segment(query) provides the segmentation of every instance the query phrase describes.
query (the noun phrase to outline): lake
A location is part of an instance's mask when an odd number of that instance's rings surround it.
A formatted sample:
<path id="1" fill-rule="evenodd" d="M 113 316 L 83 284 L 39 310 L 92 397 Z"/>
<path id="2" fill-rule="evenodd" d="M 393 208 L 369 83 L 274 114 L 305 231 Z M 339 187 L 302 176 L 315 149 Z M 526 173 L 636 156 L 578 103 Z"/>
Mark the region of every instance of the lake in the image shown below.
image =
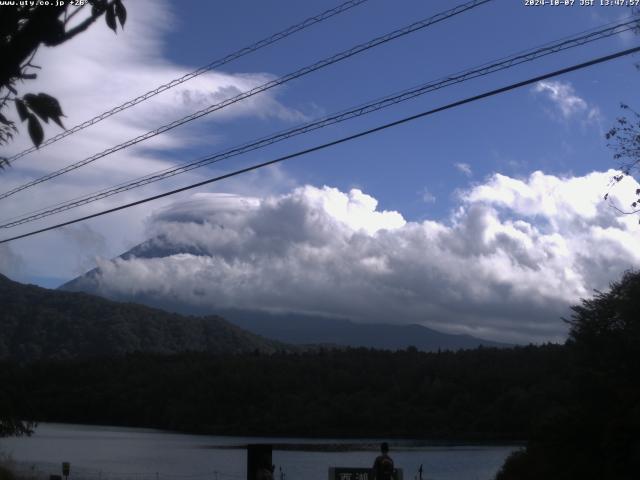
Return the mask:
<path id="1" fill-rule="evenodd" d="M 276 480 L 327 480 L 329 467 L 371 467 L 380 439 L 319 439 L 211 436 L 182 434 L 149 429 L 61 424 L 40 424 L 32 437 L 0 439 L 0 455 L 9 456 L 20 469 L 40 472 L 40 476 L 61 473 L 61 461 L 71 462 L 71 474 L 69 479 L 108 480 L 229 480 L 246 478 L 246 452 L 243 446 L 249 443 L 270 443 L 279 445 L 273 452 L 273 462 L 276 466 L 275 476 Z M 404 480 L 413 480 L 420 465 L 424 468 L 423 478 L 431 480 L 491 480 L 509 453 L 519 447 L 513 445 L 493 446 L 430 446 L 407 440 L 389 440 L 392 456 L 397 466 L 404 469 Z"/>

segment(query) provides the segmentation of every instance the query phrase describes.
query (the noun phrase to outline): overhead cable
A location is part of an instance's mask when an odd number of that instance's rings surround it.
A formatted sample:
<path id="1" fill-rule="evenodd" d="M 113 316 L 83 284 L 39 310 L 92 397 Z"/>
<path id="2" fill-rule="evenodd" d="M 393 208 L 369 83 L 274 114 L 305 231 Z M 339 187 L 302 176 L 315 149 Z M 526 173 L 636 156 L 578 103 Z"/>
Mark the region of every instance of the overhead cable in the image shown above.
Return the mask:
<path id="1" fill-rule="evenodd" d="M 416 114 L 329 142 L 268 161 L 257 164 L 206 180 L 129 203 L 40 229 L 12 237 L 0 240 L 1 244 L 42 233 L 132 207 L 199 187 L 282 162 L 296 158 L 378 132 L 428 116 L 447 110 L 523 87 L 544 80 L 632 54 L 640 51 L 640 46 L 621 51 L 535 77 L 470 97 L 433 109 Z"/>
<path id="2" fill-rule="evenodd" d="M 166 169 L 87 195 L 6 220 L 0 223 L 0 228 L 9 228 L 34 221 L 124 192 L 159 181 L 236 156 L 306 133 L 361 116 L 407 101 L 430 92 L 513 67 L 542 57 L 609 37 L 638 27 L 638 18 L 602 28 L 600 27 L 572 37 L 567 37 L 554 43 L 550 43 L 463 71 L 442 78 L 341 112 L 332 114 L 317 120 L 211 155 L 189 163 Z"/>
<path id="3" fill-rule="evenodd" d="M 252 89 L 201 110 L 98 153 L 68 166 L 0 194 L 0 199 L 6 198 L 28 188 L 52 179 L 91 163 L 110 154 L 114 153 L 173 129 L 186 123 L 192 121 L 245 99 L 306 75 L 320 69 L 341 61 L 380 45 L 415 32 L 494 0 L 473 0 L 430 17 L 353 47 L 286 75 L 265 83 Z"/>
<path id="4" fill-rule="evenodd" d="M 72 127 L 42 142 L 39 147 L 31 147 L 8 158 L 8 162 L 12 162 L 26 155 L 56 142 L 68 136 L 95 124 L 118 113 L 134 106 L 150 98 L 207 72 L 288 37 L 298 32 L 364 3 L 369 0 L 350 0 L 338 6 L 306 19 L 299 23 L 250 45 L 209 63 L 176 79 L 170 81 L 98 115 Z"/>

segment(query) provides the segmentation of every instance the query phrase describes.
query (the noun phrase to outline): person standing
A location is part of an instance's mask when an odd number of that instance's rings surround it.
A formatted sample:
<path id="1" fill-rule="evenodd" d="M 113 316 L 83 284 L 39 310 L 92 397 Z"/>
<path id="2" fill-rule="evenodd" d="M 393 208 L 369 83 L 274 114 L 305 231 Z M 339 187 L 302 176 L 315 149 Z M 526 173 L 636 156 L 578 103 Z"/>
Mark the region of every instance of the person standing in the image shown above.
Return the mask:
<path id="1" fill-rule="evenodd" d="M 260 459 L 260 463 L 256 472 L 256 480 L 274 480 L 273 472 L 275 468 L 271 463 L 270 455 L 264 454 Z"/>
<path id="2" fill-rule="evenodd" d="M 373 480 L 394 480 L 394 463 L 392 459 L 389 455 L 389 446 L 387 442 L 383 442 L 380 447 L 381 453 L 374 461 L 373 469 Z"/>

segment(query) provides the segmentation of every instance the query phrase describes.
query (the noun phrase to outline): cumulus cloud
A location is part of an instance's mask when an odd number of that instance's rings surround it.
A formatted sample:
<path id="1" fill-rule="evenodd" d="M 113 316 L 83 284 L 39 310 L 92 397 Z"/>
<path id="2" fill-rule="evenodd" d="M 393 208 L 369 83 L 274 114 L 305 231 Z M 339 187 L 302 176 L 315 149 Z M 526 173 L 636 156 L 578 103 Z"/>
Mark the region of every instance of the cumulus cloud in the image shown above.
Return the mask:
<path id="1" fill-rule="evenodd" d="M 591 294 L 594 288 L 604 289 L 627 268 L 640 266 L 639 233 L 635 218 L 617 216 L 599 194 L 612 172 L 564 178 L 537 172 L 524 180 L 498 175 L 462 194 L 457 208 L 448 221 L 407 222 L 399 212 L 380 210 L 374 198 L 356 189 L 344 193 L 334 188 L 299 187 L 286 194 L 256 198 L 233 195 L 198 194 L 188 202 L 176 204 L 154 215 L 149 225 L 153 239 L 144 246 L 148 254 L 100 262 L 97 278 L 103 293 L 116 296 L 155 295 L 212 310 L 231 307 L 343 316 L 366 322 L 419 323 L 448 332 L 472 334 L 491 339 L 518 342 L 562 340 L 567 330 L 560 317 L 568 314 L 568 306 Z"/>
<path id="2" fill-rule="evenodd" d="M 587 121 L 597 121 L 600 117 L 600 112 L 598 108 L 589 104 L 586 100 L 577 95 L 574 88 L 569 82 L 555 81 L 541 81 L 536 84 L 533 92 L 545 94 L 557 107 L 560 111 L 564 119 L 568 119 L 580 114 L 586 114 Z"/>
<path id="3" fill-rule="evenodd" d="M 467 176 L 472 176 L 472 171 L 471 166 L 467 163 L 455 163 L 454 165 L 456 169 Z"/>

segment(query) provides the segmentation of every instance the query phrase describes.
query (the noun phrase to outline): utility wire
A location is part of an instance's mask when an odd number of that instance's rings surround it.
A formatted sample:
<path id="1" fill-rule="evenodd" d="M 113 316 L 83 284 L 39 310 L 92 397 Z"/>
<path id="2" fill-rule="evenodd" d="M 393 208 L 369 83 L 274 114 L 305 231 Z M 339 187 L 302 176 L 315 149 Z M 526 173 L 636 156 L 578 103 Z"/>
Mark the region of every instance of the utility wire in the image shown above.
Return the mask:
<path id="1" fill-rule="evenodd" d="M 626 22 L 616 24 L 613 22 L 539 47 L 515 54 L 475 68 L 453 74 L 436 81 L 376 100 L 298 127 L 236 147 L 226 151 L 200 159 L 184 165 L 173 167 L 86 195 L 4 220 L 5 224 L 0 224 L 0 228 L 8 228 L 33 221 L 126 191 L 158 181 L 253 150 L 258 149 L 291 137 L 376 111 L 416 97 L 425 93 L 482 76 L 554 53 L 637 28 L 639 22 L 637 18 L 631 21 L 628 17 Z"/>
<path id="2" fill-rule="evenodd" d="M 41 219 L 74 208 L 101 200 L 108 197 L 168 178 L 276 143 L 289 138 L 374 112 L 436 90 L 513 67 L 526 62 L 530 62 L 542 57 L 615 35 L 638 27 L 640 20 L 636 18 L 604 28 L 600 27 L 555 42 L 507 57 L 430 82 L 323 118 L 315 121 L 214 154 L 189 163 L 160 171 L 87 195 L 5 220 L 0 224 L 0 228 L 9 228 Z"/>
<path id="3" fill-rule="evenodd" d="M 284 156 L 209 179 L 133 202 L 44 228 L 1 240 L 0 244 L 31 236 L 125 209 L 216 182 L 288 160 L 296 158 L 359 138 L 450 109 L 500 94 L 550 78 L 596 65 L 640 51 L 640 46 L 638 46 L 568 67 L 489 91 L 430 110 L 410 116 L 373 128 L 329 142 Z"/>
<path id="4" fill-rule="evenodd" d="M 386 34 L 375 38 L 365 43 L 358 45 L 286 75 L 265 83 L 259 86 L 201 110 L 120 144 L 56 171 L 0 194 L 0 199 L 6 198 L 18 192 L 52 179 L 88 164 L 108 155 L 126 148 L 170 130 L 191 121 L 255 95 L 328 66 L 346 59 L 380 45 L 415 32 L 489 2 L 493 0 L 474 0 L 460 5 Z"/>
<path id="5" fill-rule="evenodd" d="M 299 23 L 248 46 L 240 49 L 220 59 L 215 60 L 195 70 L 145 93 L 68 129 L 46 140 L 37 147 L 31 147 L 8 158 L 8 162 L 12 162 L 26 155 L 58 141 L 70 135 L 97 123 L 111 116 L 134 106 L 154 96 L 200 75 L 288 37 L 298 32 L 346 11 L 369 0 L 350 0 L 338 6 L 306 19 Z"/>

